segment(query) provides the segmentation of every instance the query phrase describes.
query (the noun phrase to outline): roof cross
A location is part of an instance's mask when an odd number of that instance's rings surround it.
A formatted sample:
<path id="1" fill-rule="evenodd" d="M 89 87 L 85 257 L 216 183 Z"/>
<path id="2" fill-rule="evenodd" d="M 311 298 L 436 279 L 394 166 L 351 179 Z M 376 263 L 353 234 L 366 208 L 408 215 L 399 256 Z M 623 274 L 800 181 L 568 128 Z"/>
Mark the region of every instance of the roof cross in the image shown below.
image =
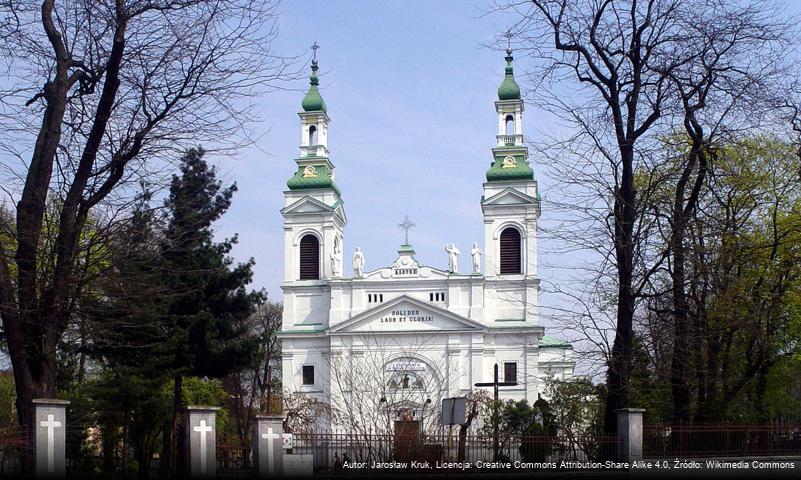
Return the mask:
<path id="1" fill-rule="evenodd" d="M 316 51 L 320 48 L 315 39 L 314 45 L 310 47 L 313 51 L 313 60 L 316 61 Z"/>
<path id="2" fill-rule="evenodd" d="M 511 51 L 511 41 L 514 36 L 511 30 L 507 30 L 503 35 L 507 40 L 507 51 Z"/>
<path id="3" fill-rule="evenodd" d="M 400 229 L 404 230 L 405 234 L 405 245 L 409 245 L 409 239 L 408 234 L 410 229 L 416 226 L 415 224 L 410 221 L 408 215 L 405 215 L 403 221 L 397 225 Z"/>

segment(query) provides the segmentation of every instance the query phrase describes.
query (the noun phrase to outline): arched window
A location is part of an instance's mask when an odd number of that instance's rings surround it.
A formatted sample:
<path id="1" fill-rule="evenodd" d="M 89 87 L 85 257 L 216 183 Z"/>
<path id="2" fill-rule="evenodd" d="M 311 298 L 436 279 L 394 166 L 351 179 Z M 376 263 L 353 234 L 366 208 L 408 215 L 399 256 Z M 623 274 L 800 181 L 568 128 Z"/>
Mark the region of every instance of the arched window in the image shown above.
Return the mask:
<path id="1" fill-rule="evenodd" d="M 511 115 L 507 115 L 505 119 L 505 134 L 508 135 L 513 135 L 515 134 L 515 130 L 514 117 Z"/>
<path id="2" fill-rule="evenodd" d="M 521 237 L 519 232 L 516 228 L 509 227 L 502 231 L 500 237 L 500 274 L 510 274 L 521 273 L 522 262 L 521 249 Z"/>
<path id="3" fill-rule="evenodd" d="M 309 144 L 310 146 L 317 145 L 318 140 L 317 139 L 317 129 L 315 125 L 313 125 L 309 127 Z"/>
<path id="4" fill-rule="evenodd" d="M 300 280 L 313 279 L 319 279 L 319 241 L 314 235 L 306 234 L 300 241 Z"/>

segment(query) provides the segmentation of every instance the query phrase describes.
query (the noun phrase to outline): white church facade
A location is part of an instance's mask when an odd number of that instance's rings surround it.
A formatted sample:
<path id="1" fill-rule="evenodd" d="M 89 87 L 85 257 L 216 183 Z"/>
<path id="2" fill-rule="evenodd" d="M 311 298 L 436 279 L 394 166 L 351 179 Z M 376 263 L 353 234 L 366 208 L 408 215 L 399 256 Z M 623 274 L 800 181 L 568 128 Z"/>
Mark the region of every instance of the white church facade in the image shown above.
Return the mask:
<path id="1" fill-rule="evenodd" d="M 523 136 L 524 104 L 513 76 L 511 51 L 507 51 L 506 75 L 497 93 L 498 132 L 479 207 L 483 211 L 484 239 L 460 256 L 455 245 L 445 245 L 450 262 L 447 269 L 430 266 L 418 259 L 407 238 L 392 265 L 369 269 L 369 252 L 354 251 L 346 257 L 354 269 L 352 278 L 343 276 L 347 219 L 327 147 L 329 117 L 318 88 L 317 61 L 313 59 L 310 89 L 302 101 L 300 156 L 284 197 L 284 256 L 282 346 L 282 382 L 285 395 L 304 394 L 331 405 L 338 413 L 337 417 L 320 421 L 334 432 L 363 427 L 391 429 L 391 420 L 422 420 L 425 425 L 436 423 L 441 399 L 468 395 L 479 382 L 493 382 L 494 366 L 498 365 L 500 380 L 518 384 L 501 388 L 500 398 L 534 402 L 544 391 L 544 378 L 570 379 L 575 365 L 570 344 L 548 337 L 538 320 L 540 281 L 537 274 L 537 225 L 540 215 L 540 199 Z M 400 227 L 410 227 L 407 219 Z"/>

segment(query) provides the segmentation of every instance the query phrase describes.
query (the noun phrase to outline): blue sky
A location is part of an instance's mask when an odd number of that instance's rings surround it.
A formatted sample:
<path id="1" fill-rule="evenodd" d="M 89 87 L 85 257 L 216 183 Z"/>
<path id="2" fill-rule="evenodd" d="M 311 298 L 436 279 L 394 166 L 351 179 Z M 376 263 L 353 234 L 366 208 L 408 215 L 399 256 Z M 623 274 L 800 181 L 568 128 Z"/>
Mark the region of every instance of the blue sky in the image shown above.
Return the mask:
<path id="1" fill-rule="evenodd" d="M 321 91 L 332 120 L 329 133 L 329 146 L 349 221 L 345 234 L 346 259 L 357 245 L 365 252 L 368 270 L 391 264 L 404 237 L 396 225 L 407 214 L 417 226 L 409 235 L 420 262 L 443 268 L 448 264 L 443 244 L 454 242 L 465 252 L 473 242 L 483 239 L 483 226 L 479 202 L 484 174 L 490 163 L 497 125 L 494 103 L 504 68 L 503 53 L 484 47 L 504 25 L 501 17 L 485 15 L 485 6 L 463 1 L 333 2 L 316 1 L 284 2 L 281 7 L 277 53 L 309 57 L 313 41 L 320 43 Z M 282 193 L 296 168 L 293 159 L 298 156 L 300 103 L 309 81 L 305 78 L 285 86 L 291 89 L 266 95 L 258 102 L 264 122 L 257 126 L 265 133 L 256 147 L 220 161 L 221 170 L 240 187 L 231 209 L 220 223 L 219 235 L 239 234 L 240 241 L 233 254 L 239 259 L 256 258 L 254 286 L 266 289 L 272 300 L 281 300 L 282 250 Z M 529 137 L 536 136 L 538 112 L 530 106 L 523 121 Z"/>

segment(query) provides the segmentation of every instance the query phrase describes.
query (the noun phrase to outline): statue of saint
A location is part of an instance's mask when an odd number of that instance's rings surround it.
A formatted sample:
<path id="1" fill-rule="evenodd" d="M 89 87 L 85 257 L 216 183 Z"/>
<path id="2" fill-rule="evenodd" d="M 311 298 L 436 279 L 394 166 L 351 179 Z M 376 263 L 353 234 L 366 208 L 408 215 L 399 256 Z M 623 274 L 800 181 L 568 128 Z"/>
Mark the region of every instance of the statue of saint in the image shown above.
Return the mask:
<path id="1" fill-rule="evenodd" d="M 474 243 L 471 252 L 473 263 L 473 273 L 480 273 L 480 258 L 483 253 L 481 249 L 479 248 L 477 243 Z"/>
<path id="2" fill-rule="evenodd" d="M 356 277 L 363 277 L 363 271 L 365 263 L 365 258 L 359 247 L 356 247 L 356 250 L 353 255 L 352 264 L 354 275 Z"/>
<path id="3" fill-rule="evenodd" d="M 449 255 L 449 271 L 453 273 L 458 273 L 458 257 L 461 253 L 457 247 L 453 244 L 446 244 L 445 250 Z"/>
<path id="4" fill-rule="evenodd" d="M 342 248 L 338 237 L 335 237 L 334 241 L 334 245 L 333 252 L 330 258 L 331 259 L 332 277 L 340 277 L 342 268 L 341 267 Z"/>

